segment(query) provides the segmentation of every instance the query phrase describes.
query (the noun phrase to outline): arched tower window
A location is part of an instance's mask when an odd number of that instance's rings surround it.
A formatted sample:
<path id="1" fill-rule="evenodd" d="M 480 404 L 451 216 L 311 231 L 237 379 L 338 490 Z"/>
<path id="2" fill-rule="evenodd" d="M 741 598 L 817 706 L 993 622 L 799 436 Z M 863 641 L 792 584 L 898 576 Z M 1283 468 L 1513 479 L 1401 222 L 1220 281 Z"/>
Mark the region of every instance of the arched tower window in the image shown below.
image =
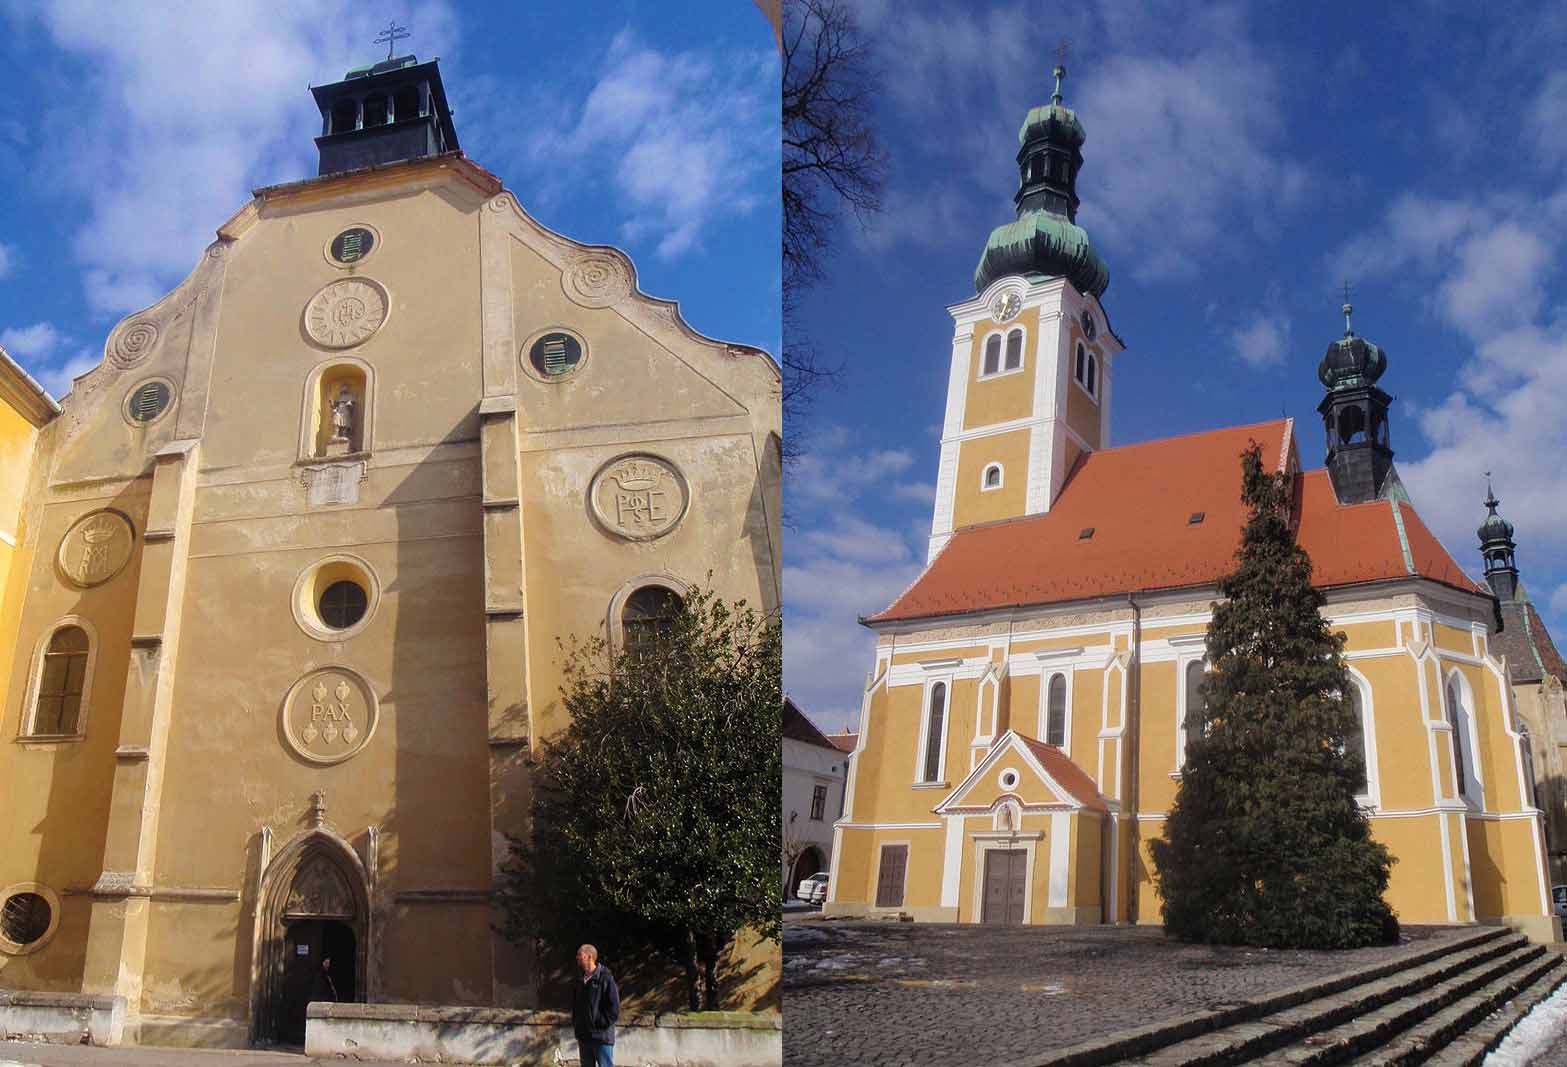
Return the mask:
<path id="1" fill-rule="evenodd" d="M 992 490 L 1001 488 L 1003 483 L 1003 467 L 998 463 L 992 463 L 985 467 L 982 477 L 982 490 Z"/>
<path id="2" fill-rule="evenodd" d="M 632 592 L 623 605 L 621 620 L 625 651 L 632 654 L 644 654 L 657 649 L 672 631 L 675 619 L 684 608 L 683 599 L 672 590 L 662 585 L 645 585 Z"/>
<path id="3" fill-rule="evenodd" d="M 1005 370 L 1015 370 L 1020 368 L 1022 364 L 1022 355 L 1024 336 L 1023 329 L 1013 329 L 1008 335 L 1006 341 Z"/>
<path id="4" fill-rule="evenodd" d="M 1067 690 L 1065 674 L 1057 673 L 1050 677 L 1047 689 L 1047 708 L 1045 738 L 1045 743 L 1064 749 L 1066 745 L 1066 700 Z"/>
<path id="5" fill-rule="evenodd" d="M 40 737 L 74 736 L 80 732 L 82 707 L 87 688 L 91 647 L 88 633 L 80 626 L 68 624 L 58 627 L 50 636 L 38 671 L 33 711 L 27 734 Z"/>
<path id="6" fill-rule="evenodd" d="M 1086 365 L 1087 355 L 1086 350 L 1083 344 L 1079 342 L 1076 347 L 1075 364 L 1075 378 L 1080 383 L 1086 382 Z"/>
<path id="7" fill-rule="evenodd" d="M 986 341 L 982 372 L 984 376 L 994 375 L 999 372 L 1002 340 L 1000 334 L 992 334 Z"/>
<path id="8" fill-rule="evenodd" d="M 938 682 L 931 687 L 929 700 L 924 757 L 921 782 L 940 782 L 944 736 L 945 707 L 947 687 L 945 682 Z"/>
<path id="9" fill-rule="evenodd" d="M 1445 688 L 1448 721 L 1451 728 L 1455 776 L 1458 795 L 1464 797 L 1468 796 L 1466 776 L 1466 756 L 1465 731 L 1467 715 L 1466 710 L 1463 706 L 1458 684 L 1456 678 L 1449 678 Z"/>
<path id="10" fill-rule="evenodd" d="M 1089 352 L 1087 360 L 1086 389 L 1090 395 L 1096 395 L 1097 366 L 1095 355 Z"/>

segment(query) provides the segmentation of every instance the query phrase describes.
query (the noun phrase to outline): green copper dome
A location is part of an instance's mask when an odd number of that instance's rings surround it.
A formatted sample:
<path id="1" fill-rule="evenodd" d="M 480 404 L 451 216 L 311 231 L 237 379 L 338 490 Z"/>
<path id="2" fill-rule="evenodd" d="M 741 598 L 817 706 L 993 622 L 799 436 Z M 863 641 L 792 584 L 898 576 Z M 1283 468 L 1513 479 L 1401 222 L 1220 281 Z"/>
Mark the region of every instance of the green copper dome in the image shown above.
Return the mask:
<path id="1" fill-rule="evenodd" d="M 1086 140 L 1086 134 L 1074 111 L 1057 102 L 1032 108 L 1027 114 L 1018 134 L 1020 146 L 1037 139 L 1059 139 L 1078 147 L 1082 146 Z"/>
<path id="2" fill-rule="evenodd" d="M 1490 513 L 1478 528 L 1477 533 L 1483 550 L 1493 548 L 1510 548 L 1514 533 L 1514 525 L 1499 515 L 1497 510 L 1500 501 L 1496 499 L 1488 483 L 1488 497 L 1485 503 Z"/>
<path id="3" fill-rule="evenodd" d="M 1109 285 L 1108 270 L 1083 229 L 1064 217 L 1045 211 L 1035 211 L 994 229 L 990 235 L 975 274 L 975 291 L 982 292 L 993 280 L 1007 275 L 1032 273 L 1066 277 L 1081 291 L 1100 297 Z"/>

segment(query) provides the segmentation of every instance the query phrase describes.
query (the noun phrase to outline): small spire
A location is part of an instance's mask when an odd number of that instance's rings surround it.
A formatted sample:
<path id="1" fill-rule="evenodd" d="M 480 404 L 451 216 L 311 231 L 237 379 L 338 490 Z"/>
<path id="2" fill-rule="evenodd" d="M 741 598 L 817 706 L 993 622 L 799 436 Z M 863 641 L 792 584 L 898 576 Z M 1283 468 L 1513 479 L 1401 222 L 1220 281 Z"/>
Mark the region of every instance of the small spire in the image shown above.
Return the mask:
<path id="1" fill-rule="evenodd" d="M 1353 338 L 1354 334 L 1351 318 L 1353 307 L 1350 301 L 1350 285 L 1346 278 L 1343 287 L 1344 299 L 1342 310 L 1345 317 L 1345 339 Z"/>
<path id="2" fill-rule="evenodd" d="M 1495 497 L 1491 479 L 1492 475 L 1490 471 L 1485 472 L 1487 479 L 1487 498 L 1484 502 L 1491 516 L 1496 516 L 1500 501 Z"/>
<path id="3" fill-rule="evenodd" d="M 1068 38 L 1063 36 L 1056 50 L 1057 62 L 1054 68 L 1055 88 L 1051 99 L 1053 105 L 1061 105 L 1063 100 L 1061 88 L 1061 83 L 1066 74 L 1065 60 L 1068 46 Z"/>

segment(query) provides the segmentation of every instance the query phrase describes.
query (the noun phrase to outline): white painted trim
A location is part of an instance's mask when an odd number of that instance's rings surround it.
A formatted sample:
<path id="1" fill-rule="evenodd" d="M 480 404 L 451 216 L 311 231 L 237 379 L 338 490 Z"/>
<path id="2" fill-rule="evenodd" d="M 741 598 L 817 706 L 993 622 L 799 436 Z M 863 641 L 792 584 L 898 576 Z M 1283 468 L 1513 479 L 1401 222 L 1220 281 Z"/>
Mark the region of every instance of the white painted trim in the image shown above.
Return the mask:
<path id="1" fill-rule="evenodd" d="M 66 614 L 55 619 L 43 632 L 35 643 L 29 667 L 24 707 L 20 718 L 16 739 L 24 743 L 77 742 L 85 739 L 90 716 L 94 677 L 101 642 L 98 631 L 91 621 L 80 615 Z M 74 733 L 69 734 L 39 735 L 33 732 L 45 655 L 53 637 L 62 629 L 72 626 L 82 629 L 88 639 L 87 662 L 84 670 L 81 696 Z"/>
<path id="2" fill-rule="evenodd" d="M 915 786 L 932 785 L 946 782 L 946 749 L 951 727 L 952 709 L 954 704 L 953 677 L 949 673 L 928 678 L 922 689 L 922 697 L 920 707 L 921 722 L 919 743 L 916 749 L 916 764 L 912 781 Z M 937 742 L 939 746 L 937 772 L 934 779 L 926 779 L 925 772 L 928 762 L 929 731 L 931 716 L 931 693 L 937 685 L 943 685 L 941 735 Z"/>
<path id="3" fill-rule="evenodd" d="M 965 816 L 961 814 L 952 814 L 944 817 L 946 827 L 941 896 L 941 907 L 946 908 L 958 908 L 961 878 L 961 865 L 964 839 L 963 832 Z"/>
<path id="4" fill-rule="evenodd" d="M 1049 907 L 1065 907 L 1067 903 L 1070 862 L 1070 824 L 1071 814 L 1067 812 L 1054 812 L 1051 817 L 1050 877 L 1047 902 Z"/>
<path id="5" fill-rule="evenodd" d="M 1346 665 L 1347 672 L 1360 697 L 1362 734 L 1364 741 L 1364 754 L 1367 778 L 1367 793 L 1356 797 L 1357 801 L 1364 807 L 1375 809 L 1380 806 L 1380 777 L 1377 753 L 1376 721 L 1374 711 L 1374 697 L 1372 687 L 1368 679 L 1352 667 Z"/>
<path id="6" fill-rule="evenodd" d="M 1451 851 L 1449 819 L 1440 816 L 1437 821 L 1443 863 L 1445 900 L 1447 919 L 1451 922 L 1457 922 L 1456 902 L 1454 890 L 1453 861 Z"/>
<path id="7" fill-rule="evenodd" d="M 982 675 L 977 690 L 975 717 L 975 731 L 970 747 L 985 745 L 992 740 L 995 734 L 999 712 L 999 696 L 1000 672 L 988 670 Z M 988 688 L 990 701 L 989 716 L 989 728 L 986 730 L 986 698 Z"/>
<path id="8" fill-rule="evenodd" d="M 829 862 L 829 877 L 827 903 L 836 903 L 840 861 L 843 851 L 842 833 L 843 825 L 841 821 L 833 826 L 833 835 L 832 850 Z"/>
<path id="9" fill-rule="evenodd" d="M 872 830 L 938 830 L 943 829 L 943 822 L 851 822 L 841 821 L 835 825 L 835 829 Z"/>
<path id="10" fill-rule="evenodd" d="M 1027 369 L 1028 339 L 1028 332 L 1025 326 L 1014 319 L 1005 324 L 988 329 L 984 334 L 980 347 L 978 365 L 975 369 L 974 381 L 989 381 L 999 378 L 1022 373 Z M 1007 368 L 1006 363 L 1007 338 L 1014 332 L 1022 333 L 1022 342 L 1020 348 L 1019 363 L 1017 367 Z M 999 337 L 997 371 L 990 373 L 985 372 L 985 358 L 991 337 Z"/>
<path id="11" fill-rule="evenodd" d="M 1486 807 L 1485 798 L 1485 783 L 1479 772 L 1479 755 L 1474 692 L 1464 673 L 1453 668 L 1441 679 L 1444 704 L 1447 700 L 1448 686 L 1456 679 L 1458 683 L 1461 716 L 1459 720 L 1464 728 L 1463 746 L 1464 770 L 1469 788 L 1465 791 L 1464 800 L 1475 810 L 1484 811 Z"/>
<path id="12" fill-rule="evenodd" d="M 997 491 L 1003 488 L 1005 484 L 1004 465 L 997 461 L 992 461 L 985 466 L 981 473 L 980 492 L 986 492 Z M 990 471 L 995 471 L 997 476 L 996 484 L 992 485 L 988 484 Z"/>
<path id="13" fill-rule="evenodd" d="M 1179 775 L 1184 768 L 1187 738 L 1186 727 L 1187 701 L 1187 673 L 1191 664 L 1200 662 L 1204 667 L 1204 674 L 1211 669 L 1205 660 L 1205 649 L 1194 654 L 1189 652 L 1177 658 L 1177 686 L 1175 708 L 1176 719 L 1175 724 L 1175 766 L 1173 774 Z"/>
<path id="14" fill-rule="evenodd" d="M 1041 684 L 1039 688 L 1038 731 L 1036 739 L 1047 744 L 1051 743 L 1048 739 L 1048 691 L 1050 683 L 1057 677 L 1062 678 L 1065 690 L 1063 732 L 1063 742 L 1059 747 L 1070 759 L 1073 717 L 1073 691 L 1075 687 L 1075 673 L 1071 666 L 1062 667 L 1056 666 L 1041 674 Z"/>

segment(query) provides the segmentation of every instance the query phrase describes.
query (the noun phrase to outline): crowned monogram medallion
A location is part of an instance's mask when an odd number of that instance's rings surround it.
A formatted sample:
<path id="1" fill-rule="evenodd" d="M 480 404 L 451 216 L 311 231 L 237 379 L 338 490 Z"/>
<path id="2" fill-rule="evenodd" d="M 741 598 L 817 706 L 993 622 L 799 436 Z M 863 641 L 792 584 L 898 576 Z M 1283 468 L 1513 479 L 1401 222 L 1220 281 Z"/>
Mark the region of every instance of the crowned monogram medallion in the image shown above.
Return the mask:
<path id="1" fill-rule="evenodd" d="M 653 455 L 638 453 L 617 457 L 599 470 L 592 481 L 589 494 L 592 512 L 601 526 L 614 535 L 631 540 L 651 540 L 667 534 L 680 522 L 689 505 L 689 489 L 681 472 L 668 461 Z"/>
<path id="2" fill-rule="evenodd" d="M 388 315 L 388 301 L 385 289 L 378 283 L 363 277 L 341 279 L 326 286 L 311 299 L 305 311 L 305 325 L 310 338 L 323 347 L 337 349 L 352 347 L 364 342 L 382 326 Z"/>
<path id="3" fill-rule="evenodd" d="M 114 577 L 130 559 L 134 543 L 134 530 L 126 517 L 116 511 L 100 510 L 84 516 L 71 526 L 62 539 L 57 557 L 60 570 L 71 583 L 83 588 L 99 585 Z"/>
<path id="4" fill-rule="evenodd" d="M 372 689 L 355 671 L 333 666 L 307 674 L 291 688 L 283 703 L 283 731 L 288 744 L 299 756 L 313 763 L 330 764 L 346 760 L 360 751 L 369 740 L 378 719 L 378 703 Z"/>

